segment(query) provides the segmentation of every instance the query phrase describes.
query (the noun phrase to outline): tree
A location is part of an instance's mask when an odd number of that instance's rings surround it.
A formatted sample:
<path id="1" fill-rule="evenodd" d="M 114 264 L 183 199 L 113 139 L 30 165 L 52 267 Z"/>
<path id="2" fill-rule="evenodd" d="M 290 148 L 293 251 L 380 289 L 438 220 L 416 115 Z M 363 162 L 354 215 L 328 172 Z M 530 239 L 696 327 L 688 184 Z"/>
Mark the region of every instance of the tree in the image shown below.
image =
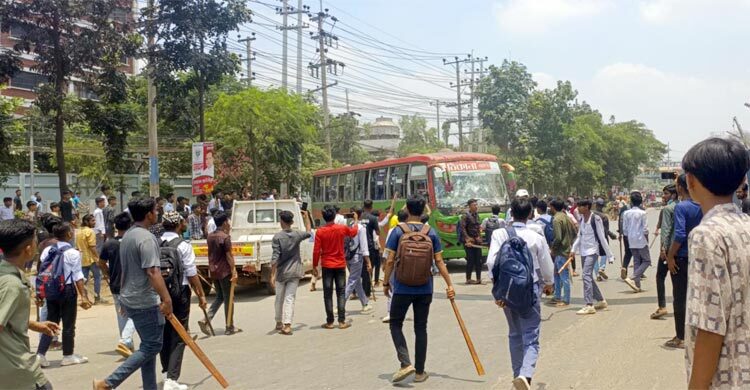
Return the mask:
<path id="1" fill-rule="evenodd" d="M 409 116 L 402 116 L 399 121 L 399 125 L 401 129 L 402 135 L 398 150 L 399 155 L 404 156 L 413 153 L 432 153 L 444 148 L 445 144 L 441 141 L 439 131 L 434 128 L 427 129 L 426 119 L 416 114 Z"/>
<path id="2" fill-rule="evenodd" d="M 15 111 L 22 103 L 20 99 L 1 97 L 0 100 L 0 184 L 5 183 L 11 173 L 22 171 L 21 164 L 26 159 L 19 159 L 17 153 L 14 153 L 14 148 L 18 140 L 25 140 L 25 131 L 23 121 L 15 119 L 13 115 Z"/>
<path id="3" fill-rule="evenodd" d="M 300 183 L 298 162 L 303 153 L 304 145 L 316 139 L 316 125 L 318 121 L 317 108 L 296 95 L 290 95 L 279 89 L 264 91 L 254 88 L 249 88 L 234 94 L 222 94 L 207 113 L 207 132 L 216 142 L 220 152 L 225 148 L 243 153 L 250 159 L 249 166 L 253 192 L 259 192 L 263 185 L 276 188 L 281 182 Z"/>
<path id="4" fill-rule="evenodd" d="M 331 119 L 329 126 L 331 137 L 331 143 L 332 159 L 343 164 L 359 164 L 367 161 L 370 157 L 360 144 L 360 131 L 357 120 L 351 115 L 347 114 L 339 114 Z M 321 145 L 325 145 L 325 132 L 319 131 L 319 141 Z"/>
<path id="5" fill-rule="evenodd" d="M 239 69 L 239 59 L 229 51 L 226 42 L 228 33 L 237 30 L 239 25 L 250 20 L 251 13 L 243 0 L 160 0 L 154 9 L 146 7 L 144 15 L 154 14 L 155 22 L 144 20 L 144 35 L 154 36 L 161 46 L 149 48 L 148 56 L 157 87 L 169 90 L 175 89 L 175 73 L 186 72 L 186 78 L 181 80 L 186 88 L 197 91 L 198 133 L 201 141 L 205 141 L 205 97 L 207 88 L 222 81 L 224 75 L 234 75 Z"/>
<path id="6" fill-rule="evenodd" d="M 71 78 L 76 77 L 86 80 L 90 76 L 91 70 L 101 66 L 104 58 L 120 45 L 122 36 L 127 33 L 129 23 L 113 22 L 110 16 L 115 9 L 130 8 L 130 3 L 120 0 L 86 0 L 82 1 L 48 0 L 35 0 L 33 1 L 4 1 L 0 6 L 0 15 L 4 26 L 11 25 L 23 26 L 23 33 L 11 51 L 0 54 L 0 77 L 7 78 L 12 77 L 18 69 L 18 59 L 22 53 L 32 54 L 35 62 L 31 69 L 47 78 L 47 83 L 37 89 L 38 97 L 34 104 L 38 106 L 45 115 L 52 117 L 55 131 L 55 153 L 61 191 L 67 189 L 67 174 L 64 155 L 64 139 L 65 121 L 63 105 Z M 86 20 L 89 25 L 82 28 L 81 20 Z"/>

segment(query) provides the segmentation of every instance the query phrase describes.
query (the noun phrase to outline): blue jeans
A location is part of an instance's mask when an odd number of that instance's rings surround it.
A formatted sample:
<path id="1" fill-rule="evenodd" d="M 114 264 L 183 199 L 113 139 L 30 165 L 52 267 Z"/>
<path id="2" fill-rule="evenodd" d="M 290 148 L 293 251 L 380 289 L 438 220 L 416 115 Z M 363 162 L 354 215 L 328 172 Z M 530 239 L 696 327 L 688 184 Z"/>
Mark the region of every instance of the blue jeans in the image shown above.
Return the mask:
<path id="1" fill-rule="evenodd" d="M 606 269 L 607 260 L 607 256 L 599 256 L 597 260 L 594 264 L 594 276 L 597 276 L 600 270 L 603 271 Z"/>
<path id="2" fill-rule="evenodd" d="M 156 357 L 162 349 L 163 331 L 165 319 L 161 313 L 158 306 L 142 309 L 132 309 L 123 305 L 128 316 L 133 322 L 136 330 L 141 340 L 140 347 L 105 380 L 106 384 L 112 388 L 116 388 L 121 384 L 132 374 L 139 369 L 141 370 L 142 381 L 144 390 L 157 390 L 156 367 Z"/>
<path id="3" fill-rule="evenodd" d="M 90 266 L 86 267 L 82 267 L 82 271 L 87 284 L 89 277 L 89 273 L 93 270 L 95 296 L 100 298 L 101 286 L 101 272 L 96 262 Z"/>
<path id="4" fill-rule="evenodd" d="M 557 300 L 561 300 L 567 303 L 570 303 L 570 281 L 569 268 L 567 268 L 558 274 L 559 269 L 566 263 L 567 259 L 563 256 L 556 256 L 554 260 L 555 265 L 554 276 L 554 287 L 555 285 L 554 294 L 554 298 Z M 562 300 L 561 297 L 561 292 L 562 294 Z"/>
<path id="5" fill-rule="evenodd" d="M 532 378 L 534 374 L 540 348 L 539 346 L 540 324 L 541 319 L 540 310 L 540 289 L 538 284 L 534 284 L 534 292 L 537 297 L 536 303 L 532 309 L 525 312 L 520 312 L 506 307 L 503 309 L 508 323 L 509 331 L 509 346 L 514 377 L 522 376 L 528 378 Z"/>
<path id="6" fill-rule="evenodd" d="M 122 305 L 120 299 L 120 294 L 112 294 L 113 299 L 117 317 L 119 333 L 120 337 L 119 342 L 124 344 L 132 349 L 134 348 L 133 339 L 133 335 L 135 332 L 135 328 L 132 320 L 125 315 L 121 314 L 121 309 Z"/>

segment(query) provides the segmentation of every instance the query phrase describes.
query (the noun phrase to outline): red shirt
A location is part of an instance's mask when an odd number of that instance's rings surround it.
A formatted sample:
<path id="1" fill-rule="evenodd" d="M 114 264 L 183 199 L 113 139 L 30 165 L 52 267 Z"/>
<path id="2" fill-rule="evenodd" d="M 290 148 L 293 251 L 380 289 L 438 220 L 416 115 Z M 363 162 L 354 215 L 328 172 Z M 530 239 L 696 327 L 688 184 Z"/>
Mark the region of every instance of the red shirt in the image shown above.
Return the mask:
<path id="1" fill-rule="evenodd" d="M 323 268 L 336 269 L 346 268 L 346 262 L 344 252 L 344 239 L 346 236 L 353 237 L 357 236 L 358 224 L 351 228 L 331 222 L 317 229 L 314 240 L 313 261 L 313 266 L 316 267 L 321 264 Z"/>

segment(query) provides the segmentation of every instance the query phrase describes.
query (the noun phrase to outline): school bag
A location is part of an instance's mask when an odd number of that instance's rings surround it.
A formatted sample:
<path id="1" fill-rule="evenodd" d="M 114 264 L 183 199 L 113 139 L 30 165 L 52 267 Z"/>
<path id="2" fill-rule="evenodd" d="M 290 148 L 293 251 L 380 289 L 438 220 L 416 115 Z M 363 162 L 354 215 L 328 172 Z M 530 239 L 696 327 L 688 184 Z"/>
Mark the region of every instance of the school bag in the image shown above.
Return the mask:
<path id="1" fill-rule="evenodd" d="M 485 242 L 490 245 L 493 232 L 501 227 L 502 223 L 498 216 L 494 215 L 487 219 L 485 226 Z"/>
<path id="2" fill-rule="evenodd" d="M 533 308 L 536 303 L 537 298 L 534 292 L 534 286 L 533 273 L 534 269 L 532 257 L 525 241 L 516 235 L 514 227 L 505 227 L 509 238 L 502 245 L 492 269 L 493 279 L 492 293 L 495 300 L 504 302 L 506 307 L 515 311 L 525 312 Z"/>
<path id="3" fill-rule="evenodd" d="M 357 254 L 359 250 L 359 240 L 357 236 L 353 237 L 346 236 L 344 239 L 344 248 L 345 258 L 347 262 L 351 261 Z"/>
<path id="4" fill-rule="evenodd" d="M 396 255 L 396 279 L 402 284 L 409 286 L 421 286 L 426 284 L 431 280 L 432 276 L 431 272 L 434 254 L 432 241 L 428 234 L 430 230 L 430 226 L 425 223 L 419 231 L 414 231 L 405 223 L 400 223 L 399 226 L 404 233 L 400 238 L 398 248 Z"/>
<path id="5" fill-rule="evenodd" d="M 183 270 L 183 266 L 180 253 L 178 247 L 183 240 L 179 237 L 169 241 L 161 241 L 160 246 L 160 270 L 170 296 L 174 298 L 180 296 L 182 291 Z"/>
<path id="6" fill-rule="evenodd" d="M 541 218 L 537 219 L 543 226 L 543 230 L 545 238 L 549 246 L 550 245 L 551 245 L 554 240 L 554 235 L 553 224 L 552 220 L 548 220 Z"/>
<path id="7" fill-rule="evenodd" d="M 37 296 L 42 299 L 46 299 L 52 301 L 58 301 L 64 299 L 64 291 L 67 281 L 65 277 L 64 266 L 64 253 L 68 250 L 73 248 L 69 244 L 65 244 L 61 248 L 56 245 L 52 245 L 49 250 L 46 257 L 42 260 L 36 280 L 35 284 Z"/>

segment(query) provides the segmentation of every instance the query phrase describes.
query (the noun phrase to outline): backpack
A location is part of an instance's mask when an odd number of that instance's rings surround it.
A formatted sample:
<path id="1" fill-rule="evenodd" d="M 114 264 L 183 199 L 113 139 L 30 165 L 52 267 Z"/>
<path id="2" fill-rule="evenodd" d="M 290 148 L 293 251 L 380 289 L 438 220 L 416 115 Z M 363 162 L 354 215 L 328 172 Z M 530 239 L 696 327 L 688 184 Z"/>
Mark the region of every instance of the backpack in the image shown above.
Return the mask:
<path id="1" fill-rule="evenodd" d="M 487 219 L 485 226 L 485 240 L 488 246 L 490 244 L 492 235 L 495 230 L 501 228 L 502 223 L 498 216 L 494 215 Z"/>
<path id="2" fill-rule="evenodd" d="M 533 308 L 537 300 L 534 290 L 533 269 L 533 262 L 531 254 L 525 241 L 516 235 L 514 227 L 505 227 L 509 238 L 502 245 L 492 269 L 493 279 L 492 293 L 495 299 L 504 302 L 506 307 L 518 311 L 525 312 Z"/>
<path id="3" fill-rule="evenodd" d="M 57 245 L 53 245 L 48 252 L 46 258 L 42 260 L 36 280 L 35 284 L 37 296 L 42 299 L 46 299 L 52 301 L 58 301 L 63 299 L 66 282 L 64 270 L 64 253 L 68 250 L 73 248 L 69 245 L 65 245 L 60 249 Z"/>
<path id="4" fill-rule="evenodd" d="M 546 219 L 540 218 L 538 220 L 543 226 L 544 235 L 548 245 L 551 245 L 554 240 L 554 233 L 553 224 L 552 220 L 547 221 Z"/>
<path id="5" fill-rule="evenodd" d="M 463 235 L 463 230 L 461 224 L 461 223 L 463 216 L 460 216 L 456 226 L 456 228 L 457 242 L 461 244 L 461 245 L 465 245 L 465 238 Z"/>
<path id="6" fill-rule="evenodd" d="M 428 235 L 431 227 L 425 223 L 420 231 L 414 231 L 405 223 L 400 223 L 399 226 L 404 233 L 400 238 L 396 255 L 396 277 L 398 282 L 408 286 L 421 286 L 427 284 L 432 278 L 431 272 L 434 253 L 432 240 Z"/>
<path id="7" fill-rule="evenodd" d="M 177 247 L 184 241 L 179 237 L 169 241 L 161 241 L 160 246 L 160 266 L 161 274 L 171 297 L 175 298 L 180 296 L 182 292 L 183 268 L 181 254 Z"/>
<path id="8" fill-rule="evenodd" d="M 351 261 L 358 253 L 360 244 L 359 240 L 358 235 L 354 237 L 345 236 L 344 241 L 344 250 L 345 258 L 347 262 Z"/>
<path id="9" fill-rule="evenodd" d="M 604 220 L 599 216 L 595 213 L 592 213 L 590 220 L 590 224 L 594 233 L 595 238 L 598 245 L 598 252 L 599 256 L 605 256 L 606 252 L 604 249 L 603 245 L 599 238 L 595 222 L 597 216 L 602 220 L 602 227 L 606 238 L 606 233 L 607 229 L 604 226 Z M 583 224 L 583 216 L 581 222 Z"/>

